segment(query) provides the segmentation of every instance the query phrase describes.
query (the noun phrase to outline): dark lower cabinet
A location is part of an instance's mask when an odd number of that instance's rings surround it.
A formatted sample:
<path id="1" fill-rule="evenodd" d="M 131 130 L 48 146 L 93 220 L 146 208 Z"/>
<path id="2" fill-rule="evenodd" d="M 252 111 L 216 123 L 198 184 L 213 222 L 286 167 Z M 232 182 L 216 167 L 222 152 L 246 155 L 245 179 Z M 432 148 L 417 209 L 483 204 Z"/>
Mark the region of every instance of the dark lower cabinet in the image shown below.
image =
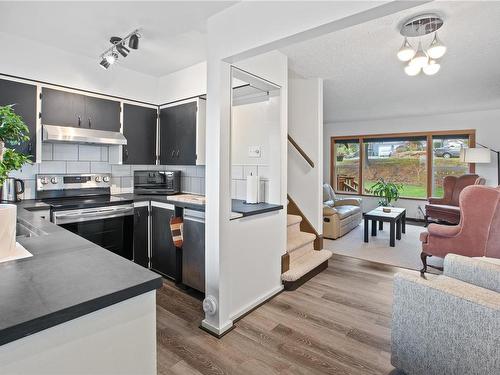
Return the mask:
<path id="1" fill-rule="evenodd" d="M 123 146 L 123 164 L 150 165 L 154 165 L 156 161 L 157 109 L 128 104 L 124 104 L 123 123 L 123 133 L 127 141 L 127 145 Z"/>
<path id="2" fill-rule="evenodd" d="M 36 153 L 36 141 L 37 95 L 36 93 L 37 89 L 35 85 L 27 84 L 8 80 L 0 79 L 0 106 L 15 104 L 13 108 L 14 112 L 22 117 L 26 125 L 28 126 L 30 139 L 29 140 L 18 145 L 7 145 L 8 147 L 16 149 L 18 151 L 32 156 L 32 160 L 35 161 Z"/>
<path id="3" fill-rule="evenodd" d="M 149 237 L 149 210 L 148 206 L 134 207 L 134 234 L 133 257 L 134 262 L 144 267 L 149 267 L 148 241 Z"/>
<path id="4" fill-rule="evenodd" d="M 174 210 L 159 206 L 152 202 L 151 211 L 151 224 L 152 228 L 151 233 L 151 269 L 160 273 L 167 277 L 174 278 L 175 274 L 175 252 L 176 250 L 172 240 L 170 229 L 170 219 L 174 214 Z"/>
<path id="5" fill-rule="evenodd" d="M 183 219 L 184 226 L 183 259 L 183 272 L 182 283 L 201 292 L 205 292 L 205 228 L 204 213 L 185 209 Z"/>

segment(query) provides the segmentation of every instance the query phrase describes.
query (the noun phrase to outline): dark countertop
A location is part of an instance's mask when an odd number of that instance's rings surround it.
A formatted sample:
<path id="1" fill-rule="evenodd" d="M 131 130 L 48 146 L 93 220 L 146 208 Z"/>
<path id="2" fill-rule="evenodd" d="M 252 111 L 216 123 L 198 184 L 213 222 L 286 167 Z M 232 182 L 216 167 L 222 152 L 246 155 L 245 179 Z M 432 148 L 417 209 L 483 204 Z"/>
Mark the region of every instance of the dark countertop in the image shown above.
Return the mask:
<path id="1" fill-rule="evenodd" d="M 125 300 L 153 290 L 162 286 L 162 277 L 136 264 L 110 252 L 70 232 L 47 221 L 36 217 L 27 210 L 34 210 L 48 208 L 45 204 L 35 201 L 23 201 L 18 206 L 18 218 L 24 225 L 47 234 L 31 237 L 18 237 L 17 241 L 31 253 L 32 257 L 0 263 L 0 345 L 10 342 Z"/>
<path id="2" fill-rule="evenodd" d="M 241 215 L 235 218 L 246 217 L 279 210 L 283 209 L 283 206 L 274 204 L 265 203 L 247 204 L 242 200 L 232 199 L 232 212 L 240 214 Z M 133 200 L 136 202 L 143 201 L 153 201 L 171 204 L 175 206 L 200 211 L 205 211 L 205 204 L 196 204 L 189 202 L 182 202 L 169 199 L 169 196 L 159 195 L 141 195 L 130 193 L 132 194 L 115 194 L 115 196 Z"/>

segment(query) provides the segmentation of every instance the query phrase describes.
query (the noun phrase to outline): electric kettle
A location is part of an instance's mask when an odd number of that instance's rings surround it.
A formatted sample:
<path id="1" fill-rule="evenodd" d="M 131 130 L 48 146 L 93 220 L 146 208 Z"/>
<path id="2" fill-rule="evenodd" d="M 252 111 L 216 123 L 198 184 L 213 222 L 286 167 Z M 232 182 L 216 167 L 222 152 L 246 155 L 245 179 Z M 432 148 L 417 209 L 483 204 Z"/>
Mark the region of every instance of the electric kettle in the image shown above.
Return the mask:
<path id="1" fill-rule="evenodd" d="M 18 195 L 22 194 L 25 190 L 24 181 L 19 179 L 11 178 L 7 178 L 4 182 L 2 186 L 1 193 L 1 201 L 10 202 L 16 202 L 20 201 Z"/>

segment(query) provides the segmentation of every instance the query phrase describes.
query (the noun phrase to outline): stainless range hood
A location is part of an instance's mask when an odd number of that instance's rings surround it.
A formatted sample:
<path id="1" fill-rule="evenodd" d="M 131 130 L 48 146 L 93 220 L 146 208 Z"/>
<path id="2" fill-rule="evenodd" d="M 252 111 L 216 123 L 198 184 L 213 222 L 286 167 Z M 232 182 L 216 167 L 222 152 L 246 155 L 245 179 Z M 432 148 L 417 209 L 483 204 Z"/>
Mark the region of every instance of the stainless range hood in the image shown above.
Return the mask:
<path id="1" fill-rule="evenodd" d="M 106 131 L 91 129 L 61 126 L 49 125 L 43 125 L 42 140 L 48 142 L 82 143 L 110 145 L 126 145 L 127 141 L 123 134 L 119 132 Z"/>

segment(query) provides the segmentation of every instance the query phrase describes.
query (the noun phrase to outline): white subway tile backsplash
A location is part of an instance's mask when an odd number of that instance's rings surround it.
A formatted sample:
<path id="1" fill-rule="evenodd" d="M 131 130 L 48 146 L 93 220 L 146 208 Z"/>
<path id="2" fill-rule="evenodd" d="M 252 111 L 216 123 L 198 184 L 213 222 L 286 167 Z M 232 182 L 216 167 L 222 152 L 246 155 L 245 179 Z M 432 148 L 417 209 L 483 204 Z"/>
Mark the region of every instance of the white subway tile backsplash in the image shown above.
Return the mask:
<path id="1" fill-rule="evenodd" d="M 132 189 L 133 187 L 133 178 L 131 177 L 121 177 L 121 188 L 124 189 Z"/>
<path id="2" fill-rule="evenodd" d="M 35 197 L 35 181 L 37 180 L 31 179 L 25 179 L 24 182 L 24 188 L 25 188 L 24 192 L 21 196 L 21 199 L 34 199 Z"/>
<path id="3" fill-rule="evenodd" d="M 39 169 L 40 173 L 45 174 L 54 174 L 66 173 L 66 161 L 45 161 L 40 164 Z"/>
<path id="4" fill-rule="evenodd" d="M 191 188 L 190 183 L 190 177 L 181 176 L 181 191 L 184 192 L 190 192 Z"/>
<path id="5" fill-rule="evenodd" d="M 257 173 L 261 179 L 269 180 L 269 168 L 268 166 L 260 165 L 258 166 L 257 167 Z"/>
<path id="6" fill-rule="evenodd" d="M 244 175 L 243 174 L 243 166 L 239 165 L 233 165 L 232 168 L 232 179 L 242 179 Z"/>
<path id="7" fill-rule="evenodd" d="M 246 198 L 246 180 L 236 180 L 236 199 L 240 199 L 245 200 Z"/>
<path id="8" fill-rule="evenodd" d="M 68 161 L 74 161 L 79 160 L 78 151 L 78 145 L 74 144 L 54 143 L 53 146 L 53 160 Z"/>
<path id="9" fill-rule="evenodd" d="M 131 166 L 129 165 L 112 165 L 112 175 L 115 176 L 130 176 L 132 175 L 131 170 Z"/>
<path id="10" fill-rule="evenodd" d="M 111 184 L 111 194 L 120 194 L 121 192 L 121 178 L 119 177 L 112 177 L 110 182 Z"/>
<path id="11" fill-rule="evenodd" d="M 231 182 L 231 196 L 232 198 L 236 198 L 237 194 L 236 193 L 236 181 L 238 181 L 233 179 Z"/>
<path id="12" fill-rule="evenodd" d="M 257 174 L 257 166 L 244 166 L 243 169 L 243 178 L 245 178 L 250 175 L 256 176 Z"/>
<path id="13" fill-rule="evenodd" d="M 103 162 L 108 162 L 109 160 L 109 148 L 106 146 L 102 146 L 101 149 L 101 159 L 99 159 Z"/>
<path id="14" fill-rule="evenodd" d="M 14 171 L 9 174 L 10 177 L 21 179 L 35 179 L 35 175 L 37 174 L 39 169 L 39 165 L 35 163 L 29 164 L 31 163 L 27 163 L 23 165 L 23 166 L 20 170 Z"/>
<path id="15" fill-rule="evenodd" d="M 42 160 L 53 160 L 53 144 L 49 143 L 42 143 Z"/>
<path id="16" fill-rule="evenodd" d="M 106 162 L 90 162 L 90 167 L 91 173 L 111 173 L 111 165 Z"/>
<path id="17" fill-rule="evenodd" d="M 201 178 L 197 177 L 191 177 L 190 186 L 190 192 L 196 194 L 201 194 Z"/>
<path id="18" fill-rule="evenodd" d="M 205 166 L 198 166 L 196 167 L 197 173 L 197 177 L 205 178 Z"/>
<path id="19" fill-rule="evenodd" d="M 93 161 L 101 161 L 101 146 L 91 145 L 78 145 L 79 151 L 78 150 L 79 153 L 78 160 Z"/>
<path id="20" fill-rule="evenodd" d="M 197 171 L 195 166 L 186 166 L 185 168 L 185 172 L 184 172 L 187 177 L 196 177 L 197 175 Z"/>
<path id="21" fill-rule="evenodd" d="M 90 173 L 91 169 L 90 162 L 82 161 L 75 161 L 77 162 L 72 161 L 68 161 L 66 167 L 66 173 L 76 173 L 74 174 L 81 173 Z"/>

